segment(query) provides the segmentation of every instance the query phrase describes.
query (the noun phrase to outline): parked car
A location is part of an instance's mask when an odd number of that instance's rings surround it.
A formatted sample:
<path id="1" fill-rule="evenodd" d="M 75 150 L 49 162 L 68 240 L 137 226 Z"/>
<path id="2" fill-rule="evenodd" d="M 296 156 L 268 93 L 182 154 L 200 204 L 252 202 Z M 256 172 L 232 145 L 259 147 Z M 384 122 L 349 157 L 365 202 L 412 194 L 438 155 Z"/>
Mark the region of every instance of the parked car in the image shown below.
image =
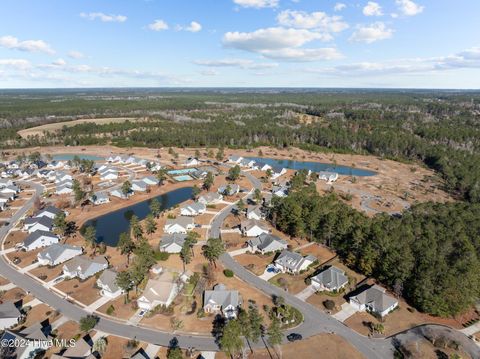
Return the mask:
<path id="1" fill-rule="evenodd" d="M 292 333 L 288 335 L 287 338 L 288 341 L 292 342 L 296 341 L 301 340 L 303 339 L 302 335 L 297 333 Z"/>

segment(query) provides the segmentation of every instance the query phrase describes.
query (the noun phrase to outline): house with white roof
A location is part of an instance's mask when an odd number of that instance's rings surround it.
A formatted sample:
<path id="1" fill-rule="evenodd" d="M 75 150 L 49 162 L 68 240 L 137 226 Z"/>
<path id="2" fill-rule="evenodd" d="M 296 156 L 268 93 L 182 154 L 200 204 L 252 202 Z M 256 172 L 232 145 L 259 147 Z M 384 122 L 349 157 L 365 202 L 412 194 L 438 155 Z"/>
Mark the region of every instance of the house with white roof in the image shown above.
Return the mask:
<path id="1" fill-rule="evenodd" d="M 254 253 L 259 252 L 263 254 L 279 251 L 287 249 L 288 245 L 287 241 L 284 240 L 276 236 L 269 233 L 263 233 L 258 236 L 247 241 L 248 251 Z"/>
<path id="2" fill-rule="evenodd" d="M 52 206 L 47 206 L 36 213 L 35 216 L 36 218 L 47 217 L 52 219 L 56 218 L 54 217 L 61 212 L 62 212 L 62 210 L 56 207 Z"/>
<path id="3" fill-rule="evenodd" d="M 277 166 L 273 166 L 271 169 L 272 173 L 271 178 L 272 180 L 276 179 L 281 176 L 285 174 L 287 172 L 286 168 Z"/>
<path id="4" fill-rule="evenodd" d="M 111 196 L 123 199 L 128 199 L 129 195 L 125 195 L 120 189 L 116 189 L 111 191 L 110 192 L 110 196 Z"/>
<path id="5" fill-rule="evenodd" d="M 28 251 L 34 250 L 38 248 L 46 247 L 59 242 L 59 239 L 57 235 L 49 231 L 38 230 L 29 234 L 25 239 L 22 244 L 22 248 Z"/>
<path id="6" fill-rule="evenodd" d="M 247 219 L 260 220 L 263 218 L 263 214 L 260 205 L 256 205 L 254 206 L 250 206 L 247 208 L 247 212 L 246 215 Z"/>
<path id="7" fill-rule="evenodd" d="M 195 203 L 189 203 L 185 204 L 180 207 L 180 214 L 183 216 L 195 216 L 200 215 L 206 212 L 206 205 L 203 203 L 197 202 L 193 202 Z"/>
<path id="8" fill-rule="evenodd" d="M 240 156 L 236 155 L 231 155 L 230 157 L 229 155 L 228 161 L 229 163 L 240 164 L 240 163 L 244 158 Z"/>
<path id="9" fill-rule="evenodd" d="M 298 274 L 302 271 L 306 270 L 309 266 L 317 260 L 314 256 L 308 255 L 304 257 L 299 253 L 286 250 L 283 250 L 274 262 L 275 267 L 284 273 Z"/>
<path id="10" fill-rule="evenodd" d="M 186 234 L 188 231 L 192 230 L 195 226 L 194 221 L 192 217 L 183 216 L 179 216 L 179 217 L 172 219 L 167 219 L 165 224 L 164 227 L 164 231 L 169 234 L 178 233 L 182 233 Z"/>
<path id="11" fill-rule="evenodd" d="M 103 270 L 108 268 L 108 263 L 105 257 L 99 256 L 92 259 L 84 255 L 78 256 L 69 261 L 64 264 L 63 268 L 63 272 L 66 277 L 73 278 L 78 277 L 80 280 L 84 280 L 90 277 Z"/>
<path id="12" fill-rule="evenodd" d="M 214 313 L 212 314 L 221 313 L 226 319 L 232 319 L 237 317 L 238 311 L 241 304 L 241 299 L 238 290 L 227 290 L 226 286 L 222 284 L 218 284 L 214 286 L 213 290 L 204 290 L 204 303 L 203 308 L 206 313 Z"/>
<path id="13" fill-rule="evenodd" d="M 268 169 L 272 169 L 272 166 L 264 162 L 256 161 L 254 166 L 253 167 L 258 170 L 263 171 L 267 171 Z"/>
<path id="14" fill-rule="evenodd" d="M 146 184 L 150 186 L 157 185 L 159 184 L 159 180 L 154 176 L 147 176 L 143 178 L 142 177 L 142 181 L 146 183 Z"/>
<path id="15" fill-rule="evenodd" d="M 338 173 L 334 172 L 324 171 L 320 171 L 318 174 L 318 178 L 322 180 L 324 180 L 328 182 L 335 182 L 338 178 Z"/>
<path id="16" fill-rule="evenodd" d="M 66 162 L 54 160 L 47 164 L 47 168 L 50 169 L 58 169 L 64 167 L 65 163 Z"/>
<path id="17" fill-rule="evenodd" d="M 105 269 L 97 280 L 96 284 L 101 290 L 101 295 L 108 298 L 115 298 L 120 295 L 122 291 L 116 283 L 117 272 L 109 269 Z"/>
<path id="18" fill-rule="evenodd" d="M 212 192 L 208 192 L 208 193 L 202 195 L 198 197 L 198 202 L 208 205 L 220 203 L 223 199 L 223 195 L 219 193 Z"/>
<path id="19" fill-rule="evenodd" d="M 311 278 L 311 284 L 313 288 L 317 291 L 328 291 L 330 292 L 334 291 L 338 291 L 345 287 L 348 283 L 348 277 L 346 276 L 344 271 L 334 266 L 332 266 L 325 270 L 324 270 Z"/>
<path id="20" fill-rule="evenodd" d="M 73 182 L 68 180 L 65 181 L 57 183 L 55 193 L 59 195 L 69 194 L 73 192 Z"/>
<path id="21" fill-rule="evenodd" d="M 6 194 L 9 195 L 14 195 L 14 196 L 20 192 L 20 188 L 17 186 L 12 184 L 4 187 L 0 189 L 0 193 Z"/>
<path id="22" fill-rule="evenodd" d="M 248 219 L 246 220 L 242 220 L 241 222 L 240 229 L 243 235 L 249 237 L 256 237 L 264 233 L 269 233 L 270 231 L 268 227 L 264 222 L 252 219 Z"/>
<path id="23" fill-rule="evenodd" d="M 56 183 L 67 181 L 73 181 L 73 179 L 72 175 L 69 174 L 64 172 L 58 171 L 57 173 L 56 171 L 55 182 Z"/>
<path id="24" fill-rule="evenodd" d="M 118 177 L 118 171 L 113 169 L 108 169 L 101 173 L 100 174 L 100 179 L 103 180 L 116 180 Z"/>
<path id="25" fill-rule="evenodd" d="M 37 254 L 37 258 L 40 265 L 55 266 L 59 264 L 63 263 L 73 258 L 82 254 L 83 250 L 81 247 L 64 244 L 55 243 L 44 249 L 42 252 Z"/>
<path id="26" fill-rule="evenodd" d="M 3 188 L 14 185 L 15 183 L 10 179 L 2 179 L 4 178 L 0 179 L 0 188 Z"/>
<path id="27" fill-rule="evenodd" d="M 385 289 L 377 285 L 373 285 L 373 286 L 363 291 L 356 295 L 350 297 L 349 302 L 354 308 L 360 311 L 368 311 L 376 314 L 381 316 L 382 318 L 395 309 L 398 305 L 398 300 L 391 296 L 387 295 Z"/>
<path id="28" fill-rule="evenodd" d="M 172 234 L 166 234 L 161 237 L 160 242 L 159 248 L 161 252 L 176 253 L 180 253 L 187 237 L 187 234 L 179 233 L 174 233 Z"/>
<path id="29" fill-rule="evenodd" d="M 271 191 L 272 193 L 272 195 L 274 195 L 278 197 L 286 197 L 288 194 L 288 187 L 284 186 L 273 186 Z"/>
<path id="30" fill-rule="evenodd" d="M 157 278 L 151 279 L 148 282 L 141 296 L 137 300 L 138 307 L 145 310 L 153 310 L 157 305 L 169 306 L 173 301 L 183 286 L 183 283 L 179 280 L 175 280 L 175 273 L 168 271 L 163 271 Z"/>

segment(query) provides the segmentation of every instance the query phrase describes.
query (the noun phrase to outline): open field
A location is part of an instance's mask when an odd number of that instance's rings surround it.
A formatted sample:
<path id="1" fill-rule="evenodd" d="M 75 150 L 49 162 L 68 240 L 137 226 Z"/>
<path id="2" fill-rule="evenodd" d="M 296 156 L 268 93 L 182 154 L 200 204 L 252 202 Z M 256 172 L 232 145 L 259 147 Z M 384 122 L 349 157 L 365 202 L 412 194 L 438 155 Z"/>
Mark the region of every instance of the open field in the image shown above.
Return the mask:
<path id="1" fill-rule="evenodd" d="M 60 130 L 65 126 L 67 127 L 71 127 L 82 124 L 89 123 L 101 124 L 118 123 L 124 122 L 128 120 L 133 121 L 138 120 L 135 118 L 99 118 L 95 119 L 85 119 L 69 121 L 60 122 L 42 125 L 25 129 L 18 131 L 18 133 L 21 137 L 26 138 L 30 136 L 37 136 L 42 137 L 47 132 L 54 132 Z"/>

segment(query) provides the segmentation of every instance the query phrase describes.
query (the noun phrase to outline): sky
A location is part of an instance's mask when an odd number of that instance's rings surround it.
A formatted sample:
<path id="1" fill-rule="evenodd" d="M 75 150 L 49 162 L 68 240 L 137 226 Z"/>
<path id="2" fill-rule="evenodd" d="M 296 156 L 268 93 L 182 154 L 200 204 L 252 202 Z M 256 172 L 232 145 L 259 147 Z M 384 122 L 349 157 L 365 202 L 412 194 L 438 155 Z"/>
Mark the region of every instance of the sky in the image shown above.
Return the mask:
<path id="1" fill-rule="evenodd" d="M 477 21 L 480 10 L 480 0 L 377 0 L 373 1 L 325 0 L 2 0 L 0 10 L 0 88 L 153 87 L 274 87 L 431 88 L 480 89 L 480 28 Z"/>

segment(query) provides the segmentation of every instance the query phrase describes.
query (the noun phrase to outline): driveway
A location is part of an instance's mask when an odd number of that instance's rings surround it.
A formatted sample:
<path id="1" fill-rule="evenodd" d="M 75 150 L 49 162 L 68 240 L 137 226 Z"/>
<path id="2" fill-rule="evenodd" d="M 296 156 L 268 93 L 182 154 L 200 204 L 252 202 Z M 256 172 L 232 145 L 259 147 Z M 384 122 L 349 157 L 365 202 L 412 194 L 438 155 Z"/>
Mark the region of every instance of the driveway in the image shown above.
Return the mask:
<path id="1" fill-rule="evenodd" d="M 295 295 L 298 298 L 303 301 L 306 301 L 311 295 L 315 294 L 316 291 L 311 284 L 303 290 Z"/>
<path id="2" fill-rule="evenodd" d="M 332 317 L 336 319 L 341 322 L 343 322 L 356 313 L 358 310 L 352 306 L 348 303 L 343 303 L 340 311 L 333 315 Z"/>

